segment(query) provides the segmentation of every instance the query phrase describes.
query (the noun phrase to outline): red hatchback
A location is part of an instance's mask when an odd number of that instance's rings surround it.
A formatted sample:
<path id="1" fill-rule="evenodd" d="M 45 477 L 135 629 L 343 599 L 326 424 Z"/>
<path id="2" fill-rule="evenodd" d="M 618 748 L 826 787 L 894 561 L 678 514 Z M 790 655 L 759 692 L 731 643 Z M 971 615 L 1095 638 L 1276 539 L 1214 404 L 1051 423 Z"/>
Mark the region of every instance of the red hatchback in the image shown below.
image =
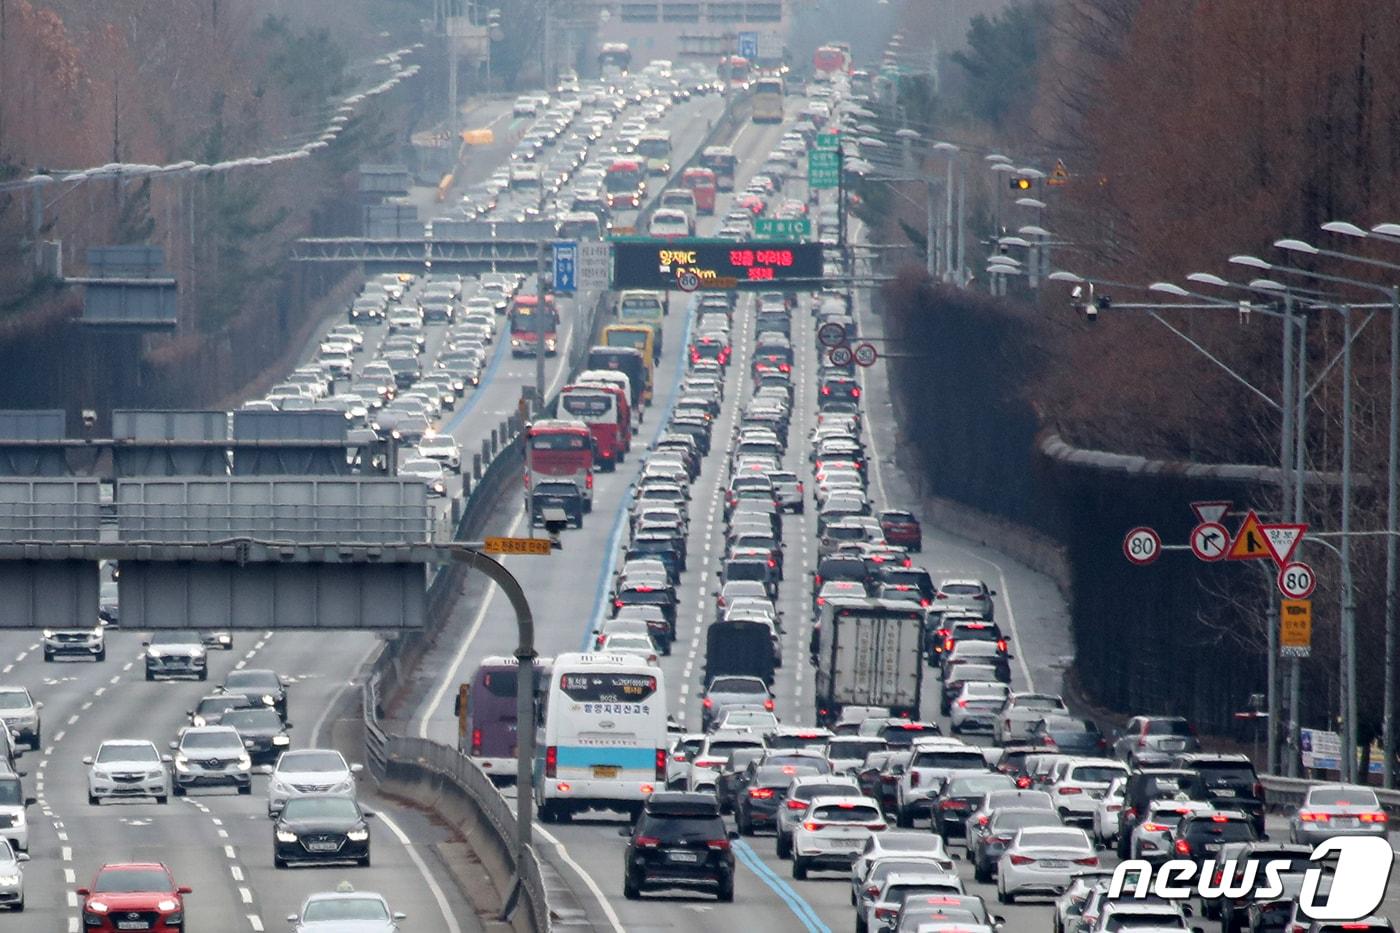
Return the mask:
<path id="1" fill-rule="evenodd" d="M 162 863 L 122 863 L 105 865 L 97 873 L 90 888 L 78 888 L 77 893 L 84 898 L 82 907 L 83 927 L 84 931 L 125 931 L 130 930 L 167 932 L 186 930 L 183 896 L 192 892 L 190 887 L 176 884 L 170 871 Z"/>
<path id="2" fill-rule="evenodd" d="M 880 525 L 886 541 L 891 545 L 902 546 L 913 552 L 921 551 L 922 541 L 921 525 L 918 520 L 911 512 L 903 510 L 885 510 L 880 515 Z"/>

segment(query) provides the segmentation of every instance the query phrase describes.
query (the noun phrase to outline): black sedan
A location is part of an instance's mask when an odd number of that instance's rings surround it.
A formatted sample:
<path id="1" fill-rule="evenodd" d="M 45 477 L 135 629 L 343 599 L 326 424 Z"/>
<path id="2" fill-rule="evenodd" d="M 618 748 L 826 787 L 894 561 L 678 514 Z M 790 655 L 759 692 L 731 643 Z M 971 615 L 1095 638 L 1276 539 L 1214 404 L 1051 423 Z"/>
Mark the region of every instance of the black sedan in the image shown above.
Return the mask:
<path id="1" fill-rule="evenodd" d="M 360 808 L 354 800 L 346 797 L 323 795 L 308 795 L 287 800 L 274 825 L 274 866 L 281 869 L 294 862 L 354 862 L 363 867 L 370 866 L 370 833 L 366 821 L 374 815 Z"/>
<path id="2" fill-rule="evenodd" d="M 266 707 L 245 709 L 228 711 L 224 713 L 220 724 L 235 727 L 243 741 L 253 764 L 272 764 L 290 745 L 290 722 L 283 722 L 274 709 Z"/>
<path id="3" fill-rule="evenodd" d="M 248 697 L 255 705 L 259 703 L 276 709 L 279 715 L 285 720 L 287 713 L 287 693 L 286 686 L 275 671 L 263 669 L 245 669 L 232 671 L 227 675 L 220 689 L 225 693 Z"/>

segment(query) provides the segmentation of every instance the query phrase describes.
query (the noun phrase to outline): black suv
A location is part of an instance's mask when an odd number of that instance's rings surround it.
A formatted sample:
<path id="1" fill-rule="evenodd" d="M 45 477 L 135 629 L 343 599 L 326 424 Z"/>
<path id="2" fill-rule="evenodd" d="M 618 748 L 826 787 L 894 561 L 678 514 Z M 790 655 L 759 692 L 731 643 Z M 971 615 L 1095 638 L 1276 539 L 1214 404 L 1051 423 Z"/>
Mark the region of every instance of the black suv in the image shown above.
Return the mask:
<path id="1" fill-rule="evenodd" d="M 1177 769 L 1146 769 L 1131 773 L 1126 785 L 1120 818 L 1120 826 L 1118 836 L 1118 853 L 1120 858 L 1127 858 L 1129 854 L 1129 842 L 1134 828 L 1146 817 L 1149 803 L 1154 800 L 1174 797 L 1179 793 L 1187 792 L 1191 781 L 1197 776 L 1192 771 Z"/>
<path id="2" fill-rule="evenodd" d="M 1251 819 L 1240 810 L 1218 810 L 1187 814 L 1178 822 L 1172 837 L 1173 848 L 1172 857 L 1176 859 L 1188 859 L 1207 865 L 1212 863 L 1223 845 L 1230 843 L 1257 841 L 1257 837 Z"/>
<path id="3" fill-rule="evenodd" d="M 1188 754 L 1177 756 L 1171 763 L 1172 768 L 1194 772 L 1195 776 L 1185 788 L 1192 799 L 1207 801 L 1217 808 L 1244 811 L 1252 821 L 1256 835 L 1264 836 L 1265 805 L 1262 785 L 1249 758 L 1242 754 Z"/>
<path id="4" fill-rule="evenodd" d="M 576 528 L 582 528 L 584 507 L 582 494 L 574 482 L 551 481 L 538 483 L 530 498 L 532 525 L 543 526 L 545 522 L 544 509 L 558 509 L 562 511 L 569 524 Z"/>
<path id="5" fill-rule="evenodd" d="M 649 796 L 635 825 L 618 833 L 630 838 L 624 854 L 624 897 L 635 900 L 646 888 L 714 888 L 720 902 L 733 902 L 735 869 L 731 842 L 737 835 L 726 830 L 717 801 L 712 794 L 658 791 Z"/>

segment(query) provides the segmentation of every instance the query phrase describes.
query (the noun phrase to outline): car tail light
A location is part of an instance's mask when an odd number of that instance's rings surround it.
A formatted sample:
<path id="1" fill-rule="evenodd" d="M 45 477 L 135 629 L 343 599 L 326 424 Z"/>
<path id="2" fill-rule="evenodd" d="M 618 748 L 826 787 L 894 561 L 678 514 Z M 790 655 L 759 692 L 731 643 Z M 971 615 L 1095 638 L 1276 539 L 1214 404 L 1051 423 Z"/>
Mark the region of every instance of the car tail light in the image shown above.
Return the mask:
<path id="1" fill-rule="evenodd" d="M 864 892 L 867 897 L 874 898 L 880 893 L 880 886 L 877 884 L 872 884 L 865 887 Z"/>
<path id="2" fill-rule="evenodd" d="M 985 815 L 981 815 L 976 821 L 976 825 L 986 827 L 989 823 L 989 816 Z"/>
<path id="3" fill-rule="evenodd" d="M 614 599 L 614 604 L 615 608 L 621 608 L 624 604 L 621 599 Z M 600 636 L 599 641 L 600 647 L 602 643 L 602 639 Z"/>
<path id="4" fill-rule="evenodd" d="M 957 702 L 957 706 L 960 708 L 966 708 L 969 702 L 965 699 L 959 699 Z"/>
<path id="5" fill-rule="evenodd" d="M 997 640 L 997 647 L 999 652 L 1006 652 L 1008 649 L 1008 644 L 1006 638 L 1002 638 Z"/>
<path id="6" fill-rule="evenodd" d="M 865 824 L 865 828 L 878 832 L 884 831 L 888 828 L 886 823 L 882 822 Z"/>
<path id="7" fill-rule="evenodd" d="M 1137 814 L 1136 808 L 1130 806 L 1125 809 L 1124 814 L 1126 816 L 1130 819 L 1135 818 Z"/>
<path id="8" fill-rule="evenodd" d="M 921 608 L 926 608 L 931 604 L 931 600 L 925 597 L 920 599 L 919 601 Z"/>
<path id="9" fill-rule="evenodd" d="M 1096 866 L 1099 864 L 1099 860 L 1097 856 L 1089 856 L 1087 857 L 1073 860 L 1076 864 L 1088 866 Z"/>
<path id="10" fill-rule="evenodd" d="M 1010 860 L 1013 865 L 1025 865 L 1034 863 L 1036 860 L 1032 857 L 1021 855 L 1011 855 Z"/>
<path id="11" fill-rule="evenodd" d="M 479 728 L 473 728 L 471 735 L 471 755 L 480 755 L 483 742 L 482 730 Z"/>
<path id="12" fill-rule="evenodd" d="M 1384 823 L 1388 822 L 1388 817 L 1387 813 L 1383 811 L 1359 814 L 1359 820 L 1364 823 Z"/>
<path id="13" fill-rule="evenodd" d="M 1142 825 L 1142 829 L 1146 832 L 1165 832 L 1169 831 L 1171 827 L 1169 825 L 1147 822 Z"/>
<path id="14" fill-rule="evenodd" d="M 586 488 L 591 490 L 594 486 L 594 477 L 591 472 L 586 475 Z"/>
<path id="15" fill-rule="evenodd" d="M 852 387 L 851 394 L 853 398 L 859 398 L 861 393 L 860 387 Z"/>
<path id="16" fill-rule="evenodd" d="M 748 792 L 749 797 L 753 799 L 761 799 L 765 800 L 773 798 L 774 792 L 772 788 L 767 788 L 761 787 L 759 788 L 750 788 Z"/>
<path id="17" fill-rule="evenodd" d="M 816 605 L 821 606 L 825 604 L 825 598 L 819 596 L 816 601 Z"/>
<path id="18" fill-rule="evenodd" d="M 987 840 L 989 843 L 1005 845 L 1010 843 L 1012 837 L 1004 836 L 989 836 Z"/>
<path id="19" fill-rule="evenodd" d="M 547 746 L 545 756 L 545 777 L 554 779 L 557 775 L 557 764 L 558 750 L 557 746 Z"/>
<path id="20" fill-rule="evenodd" d="M 1223 823 L 1228 822 L 1228 817 L 1224 815 L 1217 814 L 1212 816 L 1212 821 L 1218 823 Z"/>
<path id="21" fill-rule="evenodd" d="M 672 760 L 678 762 L 685 762 L 686 758 L 684 753 L 677 753 L 672 756 Z"/>
<path id="22" fill-rule="evenodd" d="M 803 823 L 803 828 L 809 831 L 818 831 L 825 828 L 825 824 L 814 821 L 807 821 Z"/>
<path id="23" fill-rule="evenodd" d="M 655 754 L 655 775 L 658 780 L 665 780 L 667 769 L 667 751 L 663 748 L 657 748 Z"/>
<path id="24" fill-rule="evenodd" d="M 1146 739 L 1144 736 L 1140 736 L 1137 741 L 1137 748 L 1146 748 Z"/>
<path id="25" fill-rule="evenodd" d="M 893 920 L 897 915 L 897 909 L 892 907 L 879 907 L 874 910 L 874 915 L 877 919 L 884 920 Z"/>
<path id="26" fill-rule="evenodd" d="M 786 802 L 786 807 L 791 810 L 804 811 L 807 807 L 807 803 L 804 801 L 796 799 L 791 799 Z"/>
<path id="27" fill-rule="evenodd" d="M 1262 783 L 1256 781 L 1253 785 L 1253 796 L 1257 799 L 1263 799 L 1264 795 L 1264 789 Z"/>
<path id="28" fill-rule="evenodd" d="M 1016 786 L 1021 789 L 1025 789 L 1031 787 L 1031 781 L 1029 777 L 1024 775 L 1016 778 Z"/>
<path id="29" fill-rule="evenodd" d="M 638 848 L 655 848 L 659 846 L 661 841 L 659 837 L 645 836 L 637 836 L 634 841 Z"/>
<path id="30" fill-rule="evenodd" d="M 770 698 L 764 700 L 764 709 L 771 712 L 774 708 L 774 701 Z"/>
<path id="31" fill-rule="evenodd" d="M 911 787 L 916 787 L 920 786 L 920 775 L 918 771 L 910 771 L 910 783 Z"/>
<path id="32" fill-rule="evenodd" d="M 1116 812 L 1122 810 L 1121 805 L 1117 804 L 1110 804 L 1105 807 L 1108 812 Z"/>
<path id="33" fill-rule="evenodd" d="M 1177 839 L 1173 848 L 1176 853 L 1180 855 L 1190 855 L 1191 851 L 1190 843 L 1185 839 Z"/>
<path id="34" fill-rule="evenodd" d="M 1061 787 L 1057 789 L 1057 794 L 1067 796 L 1081 794 L 1083 789 L 1076 787 L 1067 787 Z"/>
<path id="35" fill-rule="evenodd" d="M 947 637 L 944 642 L 944 652 L 950 652 L 954 645 L 954 641 L 951 637 Z"/>
<path id="36" fill-rule="evenodd" d="M 958 809 L 965 809 L 969 806 L 966 801 L 954 799 L 946 799 L 940 802 L 940 808 L 945 810 Z"/>
<path id="37" fill-rule="evenodd" d="M 935 593 L 935 598 L 939 600 L 946 600 L 949 598 L 947 594 L 941 592 L 936 594 Z"/>
<path id="38" fill-rule="evenodd" d="M 1049 747 L 1054 747 L 1056 743 L 1053 737 L 1047 734 L 1042 737 L 1042 745 Z"/>
<path id="39" fill-rule="evenodd" d="M 882 783 L 892 785 L 897 783 L 897 776 L 892 774 L 882 774 L 880 777 Z"/>
<path id="40" fill-rule="evenodd" d="M 1309 811 L 1305 811 L 1299 810 L 1298 815 L 1299 819 L 1304 822 L 1326 822 L 1330 821 L 1330 815 L 1326 813 L 1322 813 Z"/>
<path id="41" fill-rule="evenodd" d="M 713 700 L 707 696 L 702 702 L 703 707 L 708 709 L 713 707 Z"/>
<path id="42" fill-rule="evenodd" d="M 707 840 L 706 845 L 710 850 L 722 851 L 726 851 L 730 849 L 730 842 L 728 838 L 721 838 L 719 839 Z"/>

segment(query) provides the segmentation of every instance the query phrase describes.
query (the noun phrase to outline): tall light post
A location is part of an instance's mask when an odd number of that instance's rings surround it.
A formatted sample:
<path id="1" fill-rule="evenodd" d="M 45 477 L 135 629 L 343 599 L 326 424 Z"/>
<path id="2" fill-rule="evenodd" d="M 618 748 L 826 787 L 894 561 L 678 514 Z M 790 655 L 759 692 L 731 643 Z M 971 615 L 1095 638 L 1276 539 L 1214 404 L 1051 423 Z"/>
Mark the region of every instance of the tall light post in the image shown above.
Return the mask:
<path id="1" fill-rule="evenodd" d="M 1395 686 L 1397 657 L 1397 533 L 1400 529 L 1400 456 L 1400 290 L 1392 285 L 1390 293 L 1392 308 L 1390 324 L 1389 407 L 1387 456 L 1387 517 L 1384 628 L 1383 735 L 1383 785 L 1389 789 L 1395 786 L 1394 764 L 1397 752 L 1395 717 Z M 1400 244 L 1400 237 L 1387 234 L 1381 229 L 1392 225 L 1380 225 L 1371 232 L 1345 222 L 1330 222 L 1321 226 L 1322 230 L 1336 234 Z M 1400 266 L 1327 249 L 1322 254 L 1360 262 L 1393 271 L 1400 271 Z"/>
<path id="2" fill-rule="evenodd" d="M 954 187 L 954 175 L 956 159 L 959 149 L 957 145 L 943 140 L 932 144 L 932 149 L 947 155 L 945 190 L 945 206 L 942 241 L 943 253 L 943 279 L 947 281 L 953 278 L 953 251 L 950 247 L 952 243 Z"/>

